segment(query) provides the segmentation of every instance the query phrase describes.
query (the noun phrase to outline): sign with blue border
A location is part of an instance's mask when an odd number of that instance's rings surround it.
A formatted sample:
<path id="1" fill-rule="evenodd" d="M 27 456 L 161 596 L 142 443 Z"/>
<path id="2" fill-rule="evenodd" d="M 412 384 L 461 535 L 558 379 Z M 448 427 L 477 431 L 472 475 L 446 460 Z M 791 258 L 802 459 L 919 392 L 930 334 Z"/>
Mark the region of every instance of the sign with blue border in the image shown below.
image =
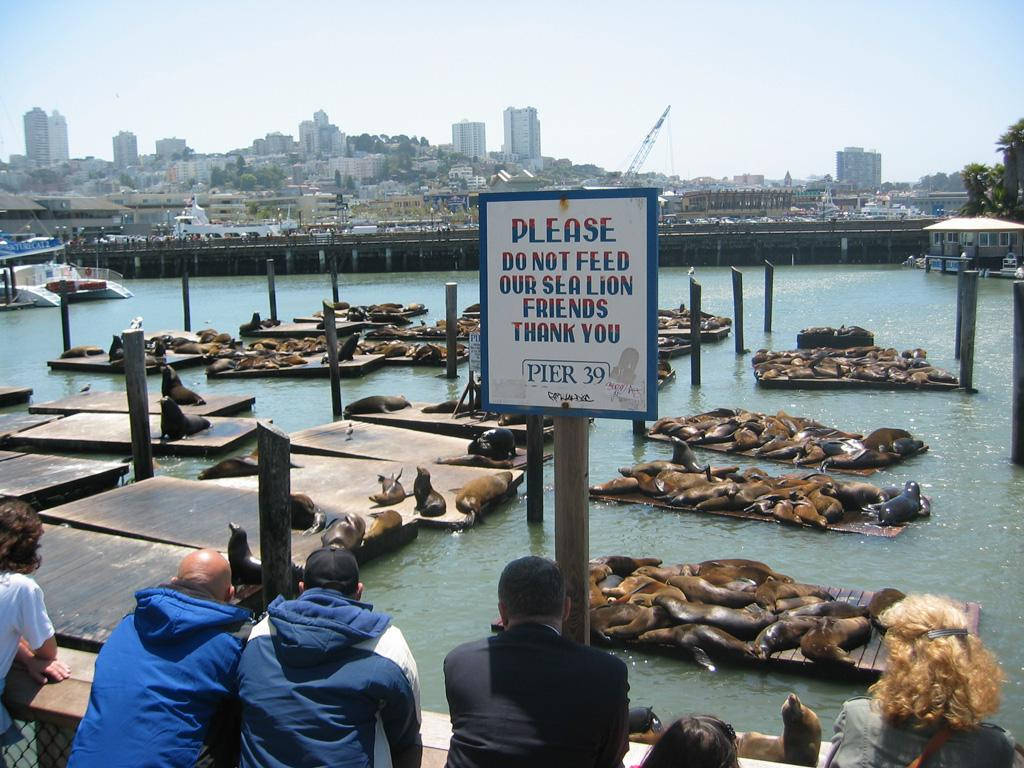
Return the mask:
<path id="1" fill-rule="evenodd" d="M 657 190 L 647 188 L 480 194 L 481 366 L 483 407 L 489 411 L 646 420 L 657 419 Z"/>

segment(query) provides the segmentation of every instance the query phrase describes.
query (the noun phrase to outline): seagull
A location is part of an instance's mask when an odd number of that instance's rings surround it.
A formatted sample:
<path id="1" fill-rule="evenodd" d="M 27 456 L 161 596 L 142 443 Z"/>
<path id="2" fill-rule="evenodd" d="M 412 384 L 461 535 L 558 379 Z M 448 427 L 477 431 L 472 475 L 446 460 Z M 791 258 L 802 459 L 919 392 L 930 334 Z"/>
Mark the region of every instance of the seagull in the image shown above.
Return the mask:
<path id="1" fill-rule="evenodd" d="M 688 271 L 688 275 L 692 276 L 693 275 L 695 274 L 695 268 L 692 266 L 691 265 Z"/>
<path id="2" fill-rule="evenodd" d="M 346 432 L 346 440 L 351 440 L 354 429 L 353 423 L 351 421 L 348 425 Z"/>
<path id="3" fill-rule="evenodd" d="M 82 393 L 87 393 L 90 391 L 91 387 L 91 383 L 90 383 L 88 384 L 87 384 L 79 390 L 81 394 Z"/>
<path id="4" fill-rule="evenodd" d="M 129 330 L 135 330 L 142 329 L 143 325 L 143 319 L 141 316 L 137 316 L 132 319 L 130 323 Z"/>

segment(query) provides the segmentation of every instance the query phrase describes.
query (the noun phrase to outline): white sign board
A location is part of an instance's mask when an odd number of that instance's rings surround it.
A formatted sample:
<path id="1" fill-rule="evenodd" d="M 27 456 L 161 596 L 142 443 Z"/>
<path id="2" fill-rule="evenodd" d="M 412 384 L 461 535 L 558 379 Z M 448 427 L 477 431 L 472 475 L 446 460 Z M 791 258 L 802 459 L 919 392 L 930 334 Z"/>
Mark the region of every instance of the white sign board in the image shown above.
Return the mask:
<path id="1" fill-rule="evenodd" d="M 481 361 L 481 334 L 477 330 L 469 333 L 469 368 L 473 371 L 480 371 Z"/>
<path id="2" fill-rule="evenodd" d="M 657 195 L 654 189 L 610 189 L 480 195 L 480 248 L 483 408 L 501 412 L 554 412 L 573 415 L 652 420 L 657 414 Z"/>

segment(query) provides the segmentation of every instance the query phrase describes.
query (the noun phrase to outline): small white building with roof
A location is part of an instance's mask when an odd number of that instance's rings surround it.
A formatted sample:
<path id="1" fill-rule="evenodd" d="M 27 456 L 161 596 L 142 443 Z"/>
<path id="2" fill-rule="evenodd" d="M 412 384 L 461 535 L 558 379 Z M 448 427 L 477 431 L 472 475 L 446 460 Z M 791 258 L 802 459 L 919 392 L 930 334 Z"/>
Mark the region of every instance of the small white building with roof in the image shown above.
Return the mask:
<path id="1" fill-rule="evenodd" d="M 992 218 L 982 217 L 970 218 L 958 217 L 944 220 L 923 228 L 929 234 L 929 257 L 954 257 L 965 256 L 972 261 L 970 267 L 997 270 L 1004 266 L 1004 259 L 1011 257 L 1015 259 L 1014 267 L 1024 265 L 1024 224 Z"/>

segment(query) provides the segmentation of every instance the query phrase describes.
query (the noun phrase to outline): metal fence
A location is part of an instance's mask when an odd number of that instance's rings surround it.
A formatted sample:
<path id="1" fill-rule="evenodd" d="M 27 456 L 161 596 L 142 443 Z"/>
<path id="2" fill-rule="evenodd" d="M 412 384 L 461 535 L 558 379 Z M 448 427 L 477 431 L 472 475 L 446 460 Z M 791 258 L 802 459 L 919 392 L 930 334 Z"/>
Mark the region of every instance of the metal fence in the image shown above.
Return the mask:
<path id="1" fill-rule="evenodd" d="M 5 768 L 64 768 L 70 754 L 74 731 L 58 727 L 50 723 L 15 720 L 14 722 L 23 736 L 22 740 L 11 746 L 1 748 Z"/>

